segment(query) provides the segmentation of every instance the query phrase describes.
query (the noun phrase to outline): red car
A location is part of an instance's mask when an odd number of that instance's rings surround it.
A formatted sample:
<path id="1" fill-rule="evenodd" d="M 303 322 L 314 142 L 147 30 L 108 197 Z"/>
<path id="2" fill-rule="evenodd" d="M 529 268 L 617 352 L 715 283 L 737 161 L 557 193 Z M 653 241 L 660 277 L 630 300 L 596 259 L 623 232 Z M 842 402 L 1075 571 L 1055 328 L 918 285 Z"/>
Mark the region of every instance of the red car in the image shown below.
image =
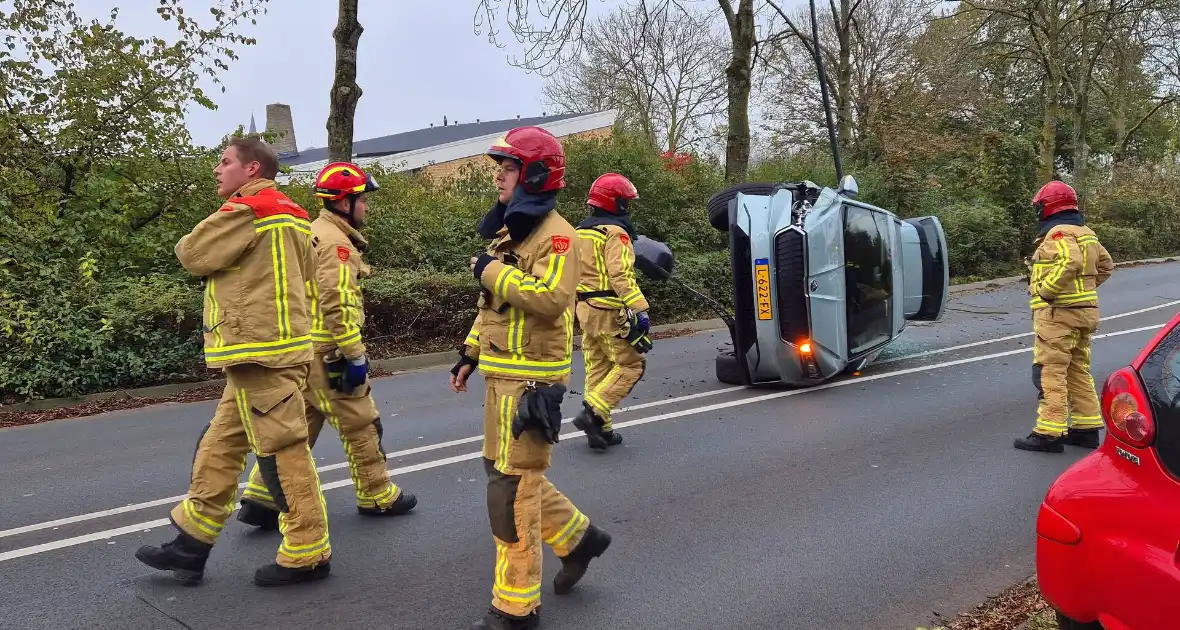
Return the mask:
<path id="1" fill-rule="evenodd" d="M 1043 598 L 1058 612 L 1058 625 L 1064 630 L 1162 630 L 1180 628 L 1180 313 L 1143 348 L 1132 364 L 1112 374 L 1103 385 L 1102 408 L 1107 434 L 1099 448 L 1067 469 L 1050 487 L 1037 515 L 1036 570 Z"/>

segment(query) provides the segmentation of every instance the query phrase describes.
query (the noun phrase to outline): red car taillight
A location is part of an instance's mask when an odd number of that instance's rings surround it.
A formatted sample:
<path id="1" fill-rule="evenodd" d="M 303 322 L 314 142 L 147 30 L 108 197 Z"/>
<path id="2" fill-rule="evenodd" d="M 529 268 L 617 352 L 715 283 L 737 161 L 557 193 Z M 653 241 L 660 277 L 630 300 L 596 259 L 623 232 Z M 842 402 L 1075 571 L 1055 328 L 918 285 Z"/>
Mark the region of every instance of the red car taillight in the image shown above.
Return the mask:
<path id="1" fill-rule="evenodd" d="M 1137 448 L 1147 448 L 1153 443 L 1155 435 L 1154 423 L 1146 394 L 1134 369 L 1126 367 L 1112 374 L 1105 383 L 1102 396 L 1102 410 L 1105 423 L 1110 433 L 1119 440 Z"/>

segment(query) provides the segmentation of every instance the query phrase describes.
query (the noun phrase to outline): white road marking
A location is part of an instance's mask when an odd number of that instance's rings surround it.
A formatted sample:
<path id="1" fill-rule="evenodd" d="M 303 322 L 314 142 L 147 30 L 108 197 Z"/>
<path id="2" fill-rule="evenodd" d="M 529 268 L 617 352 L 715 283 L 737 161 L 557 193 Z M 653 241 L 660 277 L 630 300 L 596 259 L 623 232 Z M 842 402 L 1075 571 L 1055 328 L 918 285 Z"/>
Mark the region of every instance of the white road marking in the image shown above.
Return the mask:
<path id="1" fill-rule="evenodd" d="M 44 522 L 0 531 L 0 538 L 8 537 L 85 521 L 177 503 L 184 499 L 186 495 L 168 497 Z M 724 388 L 619 408 L 613 413 L 621 413 L 697 399 L 746 389 L 744 386 Z M 483 441 L 482 434 L 388 453 L 386 458 L 391 459 Z M 348 467 L 348 461 L 334 464 L 317 467 L 319 473 Z M 247 484 L 243 482 L 238 484 L 238 488 L 245 488 Z M 564 424 L 572 421 L 572 417 L 563 419 Z M 348 485 L 352 480 L 347 480 L 341 485 Z M 416 470 L 412 466 L 407 469 Z"/>
<path id="2" fill-rule="evenodd" d="M 186 495 L 178 495 L 170 497 L 93 512 L 0 531 L 0 539 L 54 527 L 176 503 L 184 499 Z M 917 353 L 875 362 L 869 365 L 880 365 L 927 356 L 1009 341 L 1031 335 L 1031 331 L 1024 333 Z M 620 408 L 614 413 L 624 413 L 744 390 L 743 386 L 721 388 L 663 400 L 653 401 Z M 387 458 L 392 459 L 483 441 L 482 434 L 388 453 Z M 1180 304 L 1180 299 L 1149 307 L 1105 317 L 1099 321 L 1107 321 L 1145 313 Z M 341 462 L 316 468 L 320 473 L 349 467 L 348 462 Z M 563 418 L 563 423 L 572 422 L 572 418 Z M 244 488 L 247 483 L 239 483 L 238 488 Z"/>
<path id="3" fill-rule="evenodd" d="M 878 380 L 929 371 L 1029 352 L 1031 346 L 1012 350 L 852 378 L 827 383 L 808 388 L 783 391 L 693 408 L 617 423 L 616 427 L 622 428 L 646 424 L 762 402 Z M 140 531 L 169 524 L 168 518 L 154 520 L 50 542 L 0 553 L 0 562 Z M 483 456 L 479 451 L 397 468 L 390 470 L 391 475 L 396 475 L 431 469 L 459 462 L 476 459 Z M 1095 340 L 1160 329 L 1164 324 L 1149 326 L 1095 335 Z M 322 485 L 324 490 L 352 486 L 351 478 Z M 574 438 L 581 435 L 580 431 L 575 430 L 562 433 L 560 438 Z M 74 519 L 94 518 L 89 514 Z M 152 502 L 157 505 L 171 500 Z"/>
<path id="4" fill-rule="evenodd" d="M 1030 336 L 1034 333 L 1030 330 L 1028 332 L 954 346 L 936 349 L 870 363 L 870 366 L 887 364 L 927 356 L 952 352 L 975 347 L 1019 339 Z M 1141 314 L 1173 306 L 1180 305 L 1180 300 L 1175 300 L 1154 306 L 1100 318 L 1100 321 L 1108 321 Z"/>

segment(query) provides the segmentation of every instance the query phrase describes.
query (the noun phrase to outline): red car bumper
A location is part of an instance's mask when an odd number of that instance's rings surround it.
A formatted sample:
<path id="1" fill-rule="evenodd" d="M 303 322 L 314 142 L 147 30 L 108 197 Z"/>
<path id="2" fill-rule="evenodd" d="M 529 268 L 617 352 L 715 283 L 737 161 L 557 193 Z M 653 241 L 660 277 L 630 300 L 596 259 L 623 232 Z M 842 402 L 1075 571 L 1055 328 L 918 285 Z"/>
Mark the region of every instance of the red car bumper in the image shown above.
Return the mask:
<path id="1" fill-rule="evenodd" d="M 1071 466 L 1051 486 L 1038 514 L 1036 553 L 1037 576 L 1042 595 L 1050 605 L 1072 619 L 1082 622 L 1101 621 L 1108 630 L 1150 630 L 1180 626 L 1180 484 L 1165 471 L 1151 451 L 1120 446 L 1109 437 L 1100 449 Z"/>

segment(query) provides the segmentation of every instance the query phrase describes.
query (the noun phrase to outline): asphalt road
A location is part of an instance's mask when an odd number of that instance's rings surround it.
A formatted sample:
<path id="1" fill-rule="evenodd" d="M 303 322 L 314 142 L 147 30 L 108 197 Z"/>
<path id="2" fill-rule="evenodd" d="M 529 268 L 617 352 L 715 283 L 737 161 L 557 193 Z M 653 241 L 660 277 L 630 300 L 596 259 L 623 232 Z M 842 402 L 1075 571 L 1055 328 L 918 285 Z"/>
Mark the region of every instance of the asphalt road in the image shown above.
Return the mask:
<path id="1" fill-rule="evenodd" d="M 1032 573 L 1035 509 L 1054 477 L 1086 452 L 1071 448 L 1063 456 L 1016 451 L 1010 441 L 1032 428 L 1037 396 L 1029 380 L 1029 319 L 1022 286 L 955 296 L 944 322 L 909 326 L 903 338 L 861 376 L 806 390 L 732 388 L 713 379 L 713 357 L 727 342 L 722 331 L 657 342 L 647 375 L 615 419 L 627 441 L 606 455 L 590 452 L 571 426 L 555 453 L 550 479 L 615 540 L 572 595 L 557 597 L 549 583 L 559 563 L 546 551 L 542 628 L 677 628 L 912 629 L 939 614 L 951 616 Z M 253 532 L 233 520 L 214 551 L 202 586 L 186 587 L 136 562 L 133 549 L 173 536 L 161 519 L 186 490 L 194 442 L 214 403 L 176 404 L 0 431 L 0 628 L 245 628 L 274 626 L 352 628 L 466 628 L 490 602 L 494 552 L 485 512 L 483 475 L 478 456 L 483 381 L 475 377 L 467 394 L 451 393 L 444 369 L 434 369 L 379 379 L 373 389 L 385 417 L 385 444 L 397 482 L 420 498 L 413 515 L 375 522 L 356 515 L 340 443 L 328 429 L 314 451 L 327 489 L 334 554 L 330 580 L 286 589 L 258 589 L 250 581 L 255 566 L 272 561 L 278 536 Z M 1180 310 L 1180 263 L 1120 269 L 1100 293 L 1105 319 L 1093 353 L 1095 381 L 1128 363 L 1159 326 Z M 580 396 L 567 396 L 566 415 L 577 412 Z"/>

